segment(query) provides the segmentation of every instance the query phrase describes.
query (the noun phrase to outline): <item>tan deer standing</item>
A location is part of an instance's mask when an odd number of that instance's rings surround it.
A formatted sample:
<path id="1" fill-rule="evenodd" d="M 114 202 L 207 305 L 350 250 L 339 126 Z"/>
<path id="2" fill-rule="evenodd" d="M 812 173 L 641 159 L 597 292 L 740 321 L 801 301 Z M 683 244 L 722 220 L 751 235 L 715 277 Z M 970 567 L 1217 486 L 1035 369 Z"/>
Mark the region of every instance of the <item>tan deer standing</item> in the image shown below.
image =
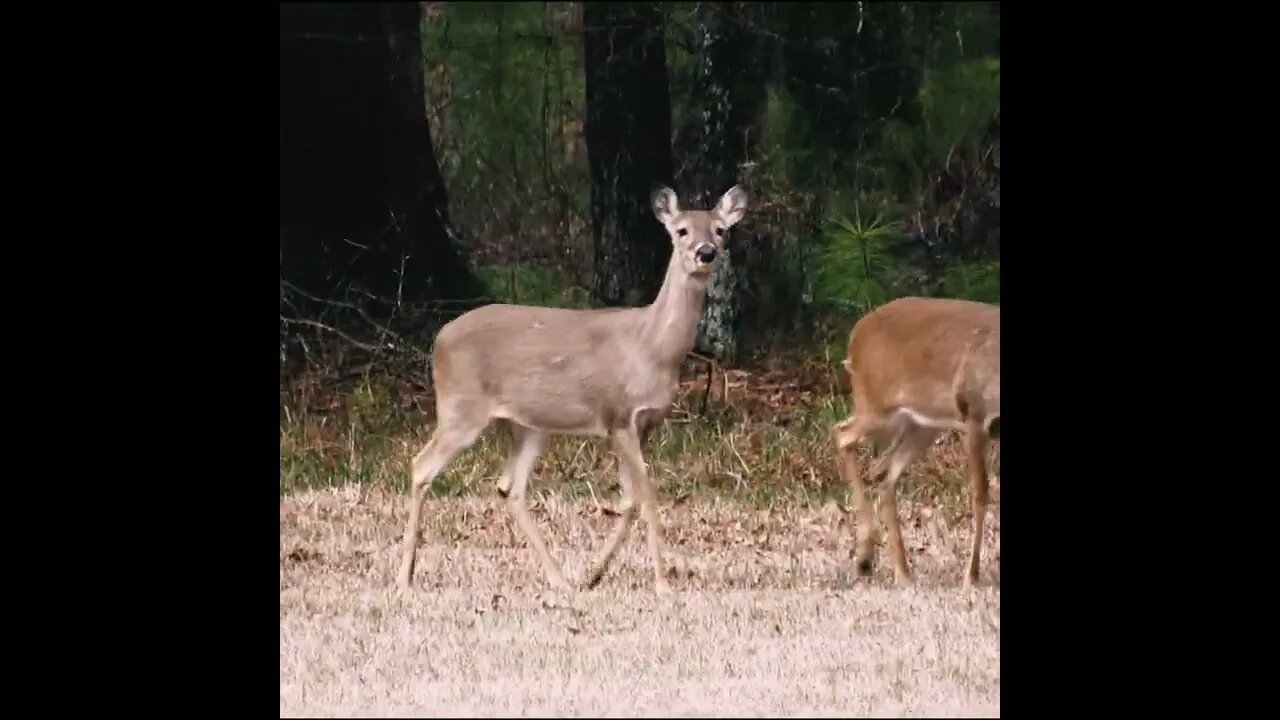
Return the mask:
<path id="1" fill-rule="evenodd" d="M 427 446 L 413 459 L 411 493 L 397 584 L 402 590 L 411 587 L 424 498 L 434 478 L 458 454 L 472 445 L 493 420 L 509 428 L 514 442 L 498 487 L 512 516 L 541 563 L 548 581 L 558 590 L 570 590 L 559 565 L 552 559 L 527 509 L 526 494 L 530 474 L 549 434 L 608 437 L 618 461 L 622 500 L 619 518 L 588 572 L 586 586 L 597 585 L 639 513 L 646 523 L 656 592 L 668 594 L 655 487 L 647 473 L 641 447 L 646 434 L 668 414 L 677 389 L 680 364 L 693 346 L 702 312 L 707 281 L 729 228 L 741 220 L 747 209 L 747 194 L 737 185 L 724 193 L 714 211 L 681 210 L 673 190 L 657 187 L 650 197 L 652 209 L 674 243 L 665 279 L 656 299 L 646 307 L 581 310 L 497 304 L 477 308 L 448 323 L 438 334 L 432 353 L 438 424 Z"/>
<path id="2" fill-rule="evenodd" d="M 857 525 L 855 557 L 858 573 L 869 575 L 874 557 L 874 518 L 857 460 L 856 445 L 864 439 L 889 444 L 870 470 L 868 481 L 882 480 L 880 504 L 881 519 L 887 530 L 896 583 L 908 584 L 910 576 L 903 548 L 896 502 L 897 482 L 903 471 L 946 430 L 960 430 L 966 438 L 974 536 L 965 585 L 972 586 L 979 578 L 981 544 L 988 499 L 986 452 L 990 440 L 998 437 L 1000 410 L 1000 311 L 998 306 L 961 300 L 910 297 L 894 300 L 865 315 L 852 328 L 844 364 L 851 380 L 854 414 L 833 427 L 840 471 L 853 496 Z"/>

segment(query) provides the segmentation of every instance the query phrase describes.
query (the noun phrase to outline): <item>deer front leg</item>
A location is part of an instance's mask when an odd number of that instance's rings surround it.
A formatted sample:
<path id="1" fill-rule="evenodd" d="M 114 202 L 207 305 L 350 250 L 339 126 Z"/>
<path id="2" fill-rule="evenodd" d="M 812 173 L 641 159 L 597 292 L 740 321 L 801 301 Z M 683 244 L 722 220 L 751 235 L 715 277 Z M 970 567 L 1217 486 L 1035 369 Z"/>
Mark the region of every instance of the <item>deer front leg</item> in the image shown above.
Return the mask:
<path id="1" fill-rule="evenodd" d="M 976 423 L 970 423 L 967 433 L 968 467 L 972 498 L 973 526 L 974 534 L 968 569 L 964 585 L 970 587 L 976 585 L 979 579 L 981 546 L 982 545 L 989 487 L 986 466 L 986 453 L 988 442 L 984 427 Z"/>
<path id="2" fill-rule="evenodd" d="M 639 436 L 634 427 L 614 433 L 614 443 L 621 462 L 625 464 L 632 479 L 635 492 L 640 504 L 640 514 L 647 526 L 647 540 L 653 566 L 655 590 L 659 595 L 669 595 L 672 591 L 666 577 L 665 563 L 662 553 L 662 535 L 657 506 L 656 490 L 647 472 L 640 449 Z"/>

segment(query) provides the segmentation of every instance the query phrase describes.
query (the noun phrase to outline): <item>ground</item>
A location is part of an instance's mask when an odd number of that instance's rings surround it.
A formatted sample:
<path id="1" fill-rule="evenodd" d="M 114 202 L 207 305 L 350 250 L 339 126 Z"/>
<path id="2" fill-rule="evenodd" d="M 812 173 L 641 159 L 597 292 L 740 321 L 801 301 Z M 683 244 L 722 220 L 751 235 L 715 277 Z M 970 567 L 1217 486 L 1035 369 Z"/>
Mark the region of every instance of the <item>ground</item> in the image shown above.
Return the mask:
<path id="1" fill-rule="evenodd" d="M 494 490 L 510 442 L 500 433 L 488 432 L 435 479 L 425 511 L 415 590 L 407 600 L 395 592 L 410 460 L 434 430 L 429 389 L 368 384 L 342 394 L 317 392 L 299 380 L 281 411 L 280 542 L 280 710 L 284 716 L 998 716 L 1000 693 L 999 452 L 991 448 L 992 492 L 984 542 L 981 587 L 961 587 L 972 535 L 963 440 L 952 433 L 907 470 L 899 495 L 904 538 L 917 584 L 910 589 L 895 588 L 885 546 L 872 578 L 852 576 L 854 517 L 836 465 L 829 427 L 850 413 L 837 361 L 717 372 L 709 384 L 704 365 L 687 367 L 676 411 L 646 445 L 646 461 L 657 484 L 675 597 L 656 598 L 641 520 L 600 585 L 568 599 L 550 594 L 540 569 Z M 531 481 L 531 512 L 570 580 L 579 579 L 612 525 L 618 494 L 615 462 L 605 441 L 557 436 L 550 439 Z"/>
<path id="2" fill-rule="evenodd" d="M 873 578 L 852 577 L 853 516 L 836 500 L 746 500 L 699 493 L 663 497 L 662 519 L 675 570 L 675 597 L 660 600 L 654 593 L 641 521 L 600 586 L 567 599 L 548 594 L 539 567 L 487 481 L 469 496 L 428 500 L 414 593 L 406 599 L 392 591 L 406 509 L 402 489 L 373 485 L 300 490 L 281 497 L 280 711 L 284 716 L 999 716 L 999 487 L 996 481 L 987 526 L 981 587 L 967 591 L 960 585 L 972 533 L 964 504 L 941 505 L 907 498 L 900 505 L 916 586 L 894 588 L 885 547 Z M 567 494 L 535 476 L 532 512 L 570 578 L 579 578 L 611 525 L 615 490 L 598 499 Z"/>

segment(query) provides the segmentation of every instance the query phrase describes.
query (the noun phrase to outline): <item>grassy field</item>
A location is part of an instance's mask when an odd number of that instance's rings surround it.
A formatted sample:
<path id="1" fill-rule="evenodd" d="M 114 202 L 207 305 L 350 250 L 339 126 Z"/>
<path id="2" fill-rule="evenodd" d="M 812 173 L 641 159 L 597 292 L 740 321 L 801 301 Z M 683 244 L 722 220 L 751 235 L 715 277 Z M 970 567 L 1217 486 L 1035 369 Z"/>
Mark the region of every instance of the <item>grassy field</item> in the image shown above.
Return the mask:
<path id="1" fill-rule="evenodd" d="M 392 590 L 404 520 L 407 462 L 432 429 L 420 396 L 365 388 L 330 404 L 332 409 L 282 412 L 280 710 L 286 716 L 602 715 L 607 716 L 997 716 L 999 712 L 999 480 L 993 479 L 981 588 L 966 591 L 960 585 L 972 532 L 958 441 L 949 437 L 907 473 L 900 508 L 916 586 L 895 589 L 885 548 L 872 579 L 852 577 L 853 518 L 837 476 L 826 428 L 847 409 L 822 372 L 791 372 L 782 380 L 766 371 L 717 377 L 706 413 L 700 414 L 699 379 L 693 376 L 676 417 L 648 443 L 650 471 L 657 480 L 676 596 L 665 601 L 655 597 L 640 521 L 600 586 L 568 598 L 548 594 L 539 568 L 494 490 L 507 440 L 492 432 L 440 476 L 427 503 L 414 596 L 401 598 Z M 558 438 L 551 442 L 531 481 L 531 511 L 570 579 L 578 579 L 610 528 L 618 498 L 614 463 L 604 441 Z"/>

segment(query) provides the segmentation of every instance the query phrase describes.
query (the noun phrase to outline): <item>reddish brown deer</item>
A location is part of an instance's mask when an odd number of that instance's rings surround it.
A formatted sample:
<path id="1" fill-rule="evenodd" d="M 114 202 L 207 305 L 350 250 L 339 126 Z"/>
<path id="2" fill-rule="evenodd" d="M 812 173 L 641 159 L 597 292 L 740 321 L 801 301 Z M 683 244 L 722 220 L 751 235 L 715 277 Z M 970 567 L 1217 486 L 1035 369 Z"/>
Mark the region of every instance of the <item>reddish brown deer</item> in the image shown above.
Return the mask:
<path id="1" fill-rule="evenodd" d="M 529 476 L 549 434 L 608 437 L 618 461 L 622 500 L 619 518 L 587 574 L 586 586 L 596 586 L 640 513 L 646 524 L 656 592 L 668 594 L 655 490 L 640 449 L 647 433 L 667 416 L 676 392 L 681 363 L 694 344 L 696 329 L 702 314 L 707 281 L 729 229 L 744 217 L 748 195 L 737 185 L 726 192 L 712 211 L 680 210 L 675 193 L 665 186 L 654 190 L 650 199 L 653 211 L 674 244 L 664 281 L 656 299 L 646 307 L 581 310 L 497 304 L 477 308 L 448 323 L 438 334 L 432 354 L 438 424 L 427 446 L 413 459 L 411 492 L 397 584 L 402 590 L 411 587 L 424 498 L 434 478 L 458 454 L 472 445 L 494 421 L 508 428 L 514 442 L 498 487 L 514 520 L 538 558 L 551 585 L 560 590 L 570 590 L 559 565 L 551 558 L 526 506 Z"/>
<path id="2" fill-rule="evenodd" d="M 971 494 L 974 536 L 965 585 L 978 583 L 981 545 L 988 499 L 987 446 L 998 434 L 1000 411 L 1000 311 L 998 306 L 961 300 L 910 297 L 891 301 L 864 316 L 852 328 L 844 364 L 851 380 L 854 414 L 833 427 L 840 471 L 853 496 L 857 523 L 855 557 L 858 574 L 868 575 L 873 565 L 875 533 L 873 513 L 857 460 L 856 445 L 865 438 L 888 446 L 869 471 L 868 482 L 880 481 L 881 522 L 887 527 L 896 583 L 909 584 L 910 576 L 903 548 L 896 503 L 897 482 L 903 471 L 945 431 L 958 430 L 966 436 L 968 472 Z"/>

